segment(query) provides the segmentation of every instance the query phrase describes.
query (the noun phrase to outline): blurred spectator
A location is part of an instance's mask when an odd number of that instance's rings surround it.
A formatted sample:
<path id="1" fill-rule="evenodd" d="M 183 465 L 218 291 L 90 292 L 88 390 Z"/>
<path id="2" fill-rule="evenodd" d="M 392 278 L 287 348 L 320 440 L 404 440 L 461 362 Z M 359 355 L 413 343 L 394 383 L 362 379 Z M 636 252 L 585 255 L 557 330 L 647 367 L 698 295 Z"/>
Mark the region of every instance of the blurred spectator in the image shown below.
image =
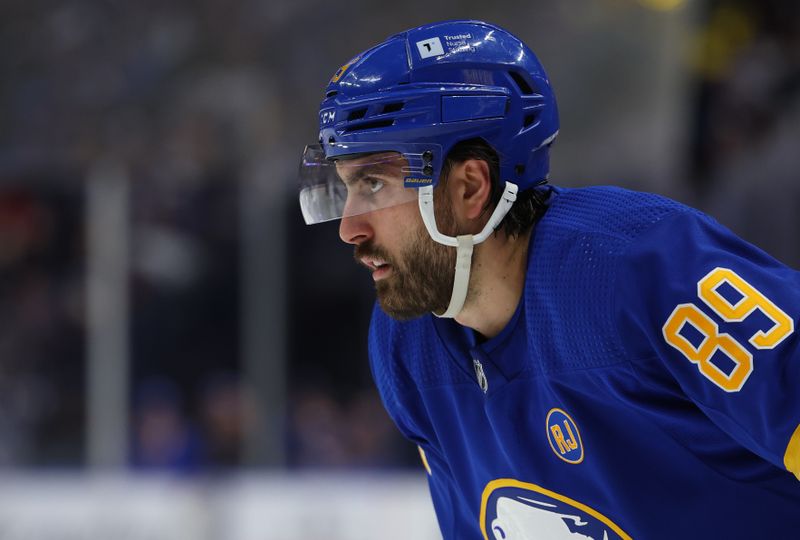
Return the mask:
<path id="1" fill-rule="evenodd" d="M 203 385 L 200 397 L 200 414 L 204 439 L 207 449 L 207 461 L 209 468 L 229 468 L 241 464 L 244 438 L 243 429 L 254 429 L 251 405 L 240 383 L 238 375 L 217 373 L 208 376 Z"/>
<path id="2" fill-rule="evenodd" d="M 289 465 L 296 467 L 342 467 L 348 463 L 345 422 L 342 418 L 342 410 L 329 393 L 322 389 L 309 388 L 290 399 L 292 411 L 290 418 L 289 455 Z"/>
<path id="3" fill-rule="evenodd" d="M 800 92 L 792 107 L 786 107 L 774 127 L 747 151 L 726 163 L 717 170 L 715 181 L 720 187 L 706 204 L 712 214 L 743 237 L 757 245 L 786 264 L 800 269 L 800 244 L 797 240 L 800 230 L 800 160 L 798 153 L 800 147 Z"/>
<path id="4" fill-rule="evenodd" d="M 76 465 L 81 463 L 84 427 L 83 392 L 84 353 L 82 307 L 83 284 L 80 278 L 82 267 L 82 250 L 80 229 L 81 203 L 74 195 L 68 194 L 64 185 L 70 178 L 43 174 L 22 178 L 0 187 L 0 465 Z"/>
<path id="5" fill-rule="evenodd" d="M 707 20 L 699 31 L 694 62 L 699 84 L 695 120 L 694 163 L 697 183 L 703 194 L 709 196 L 720 191 L 729 191 L 722 169 L 730 170 L 730 165 L 766 144 L 773 144 L 778 136 L 797 142 L 792 133 L 778 132 L 781 118 L 794 107 L 800 93 L 800 4 L 786 0 L 766 0 L 759 2 L 744 0 L 728 1 L 710 0 L 707 5 Z"/>
<path id="6" fill-rule="evenodd" d="M 382 407 L 374 389 L 360 391 L 341 402 L 335 401 L 327 390 L 307 386 L 291 399 L 292 411 L 290 422 L 290 465 L 294 467 L 327 467 L 338 468 L 389 467 L 419 462 L 413 445 L 399 436 L 395 427 Z"/>
<path id="7" fill-rule="evenodd" d="M 399 436 L 396 428 L 381 404 L 377 391 L 371 389 L 358 392 L 352 399 L 345 413 L 350 465 L 357 467 L 373 468 L 412 464 L 419 465 L 418 458 L 414 445 Z"/>
<path id="8" fill-rule="evenodd" d="M 174 383 L 165 379 L 151 379 L 141 383 L 136 393 L 133 413 L 132 464 L 137 469 L 166 472 L 189 473 L 198 471 L 203 464 L 205 452 L 200 434 L 185 415 L 182 393 Z"/>
<path id="9" fill-rule="evenodd" d="M 712 2 L 709 32 L 716 31 L 715 43 L 728 43 L 728 47 L 718 51 L 717 68 L 706 72 L 706 101 L 701 103 L 706 126 L 700 133 L 705 146 L 700 171 L 704 176 L 702 206 L 737 233 L 787 264 L 800 269 L 800 245 L 796 240 L 800 227 L 800 153 L 800 5 L 780 0 L 768 0 L 763 2 Z"/>

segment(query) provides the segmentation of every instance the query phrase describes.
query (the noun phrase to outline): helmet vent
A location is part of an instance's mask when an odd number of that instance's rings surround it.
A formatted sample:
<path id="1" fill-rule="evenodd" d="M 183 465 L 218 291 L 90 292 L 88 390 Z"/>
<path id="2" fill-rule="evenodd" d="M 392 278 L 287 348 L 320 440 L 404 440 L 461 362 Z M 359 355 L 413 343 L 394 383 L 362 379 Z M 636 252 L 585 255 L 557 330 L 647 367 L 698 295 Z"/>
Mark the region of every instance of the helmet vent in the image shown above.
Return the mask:
<path id="1" fill-rule="evenodd" d="M 383 107 L 382 112 L 383 114 L 395 112 L 399 111 L 403 109 L 404 103 L 402 102 L 396 102 L 398 103 L 393 103 L 387 104 Z"/>
<path id="2" fill-rule="evenodd" d="M 331 90 L 326 93 L 326 98 L 329 98 L 334 96 L 338 94 L 338 90 Z"/>
<path id="3" fill-rule="evenodd" d="M 357 109 L 350 112 L 348 116 L 348 121 L 351 121 L 361 119 L 365 117 L 367 110 L 366 106 L 363 108 Z"/>
<path id="4" fill-rule="evenodd" d="M 526 128 L 530 126 L 535 122 L 536 118 L 536 114 L 529 114 L 524 117 L 524 126 L 522 127 Z"/>
<path id="5" fill-rule="evenodd" d="M 395 123 L 393 119 L 387 119 L 385 120 L 379 120 L 361 123 L 355 125 L 349 126 L 344 130 L 349 133 L 368 130 L 373 129 L 377 129 L 391 126 Z"/>
<path id="6" fill-rule="evenodd" d="M 519 88 L 523 95 L 530 95 L 534 93 L 533 89 L 530 85 L 520 73 L 511 71 L 510 70 L 509 74 Z"/>

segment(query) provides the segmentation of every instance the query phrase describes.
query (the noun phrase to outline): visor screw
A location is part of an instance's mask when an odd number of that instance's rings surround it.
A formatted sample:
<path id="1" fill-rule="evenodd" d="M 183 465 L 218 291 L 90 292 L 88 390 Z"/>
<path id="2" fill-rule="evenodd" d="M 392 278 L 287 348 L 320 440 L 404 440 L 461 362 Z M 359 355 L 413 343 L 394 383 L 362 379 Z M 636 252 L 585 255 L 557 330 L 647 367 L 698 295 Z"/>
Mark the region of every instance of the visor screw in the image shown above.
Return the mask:
<path id="1" fill-rule="evenodd" d="M 335 138 L 332 136 L 330 136 L 328 140 L 328 143 L 331 144 L 335 144 Z"/>
<path id="2" fill-rule="evenodd" d="M 424 152 L 423 151 L 422 157 L 425 162 L 431 162 L 433 158 L 433 154 L 432 151 L 428 150 Z"/>
<path id="3" fill-rule="evenodd" d="M 433 167 L 430 165 L 425 165 L 423 169 L 423 172 L 424 174 L 429 176 L 433 174 Z"/>

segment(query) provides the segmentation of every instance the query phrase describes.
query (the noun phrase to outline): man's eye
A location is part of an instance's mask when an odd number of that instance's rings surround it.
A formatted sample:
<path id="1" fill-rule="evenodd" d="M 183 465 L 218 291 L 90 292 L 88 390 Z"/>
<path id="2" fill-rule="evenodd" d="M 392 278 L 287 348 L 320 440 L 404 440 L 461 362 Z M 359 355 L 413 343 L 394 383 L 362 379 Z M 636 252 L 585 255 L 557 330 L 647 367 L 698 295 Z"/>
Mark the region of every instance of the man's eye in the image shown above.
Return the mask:
<path id="1" fill-rule="evenodd" d="M 366 180 L 370 190 L 373 194 L 377 192 L 384 187 L 384 182 L 380 180 L 374 178 L 370 178 Z"/>

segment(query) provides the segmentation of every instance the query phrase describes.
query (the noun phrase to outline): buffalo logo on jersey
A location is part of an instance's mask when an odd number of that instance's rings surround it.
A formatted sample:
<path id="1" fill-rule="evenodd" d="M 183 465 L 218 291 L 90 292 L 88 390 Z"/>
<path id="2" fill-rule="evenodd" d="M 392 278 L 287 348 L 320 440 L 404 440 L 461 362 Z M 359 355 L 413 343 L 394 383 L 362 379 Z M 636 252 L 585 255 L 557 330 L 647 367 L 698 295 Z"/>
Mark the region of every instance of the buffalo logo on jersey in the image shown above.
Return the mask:
<path id="1" fill-rule="evenodd" d="M 482 497 L 480 522 L 484 540 L 531 540 L 543 538 L 550 540 L 631 540 L 630 536 L 603 514 L 579 502 L 536 485 L 511 479 L 498 479 L 487 484 Z"/>
<path id="2" fill-rule="evenodd" d="M 549 443 L 556 456 L 569 463 L 578 464 L 582 462 L 584 457 L 584 450 L 579 430 L 573 419 L 564 411 L 558 408 L 554 408 L 549 411 L 546 420 L 546 430 Z"/>

